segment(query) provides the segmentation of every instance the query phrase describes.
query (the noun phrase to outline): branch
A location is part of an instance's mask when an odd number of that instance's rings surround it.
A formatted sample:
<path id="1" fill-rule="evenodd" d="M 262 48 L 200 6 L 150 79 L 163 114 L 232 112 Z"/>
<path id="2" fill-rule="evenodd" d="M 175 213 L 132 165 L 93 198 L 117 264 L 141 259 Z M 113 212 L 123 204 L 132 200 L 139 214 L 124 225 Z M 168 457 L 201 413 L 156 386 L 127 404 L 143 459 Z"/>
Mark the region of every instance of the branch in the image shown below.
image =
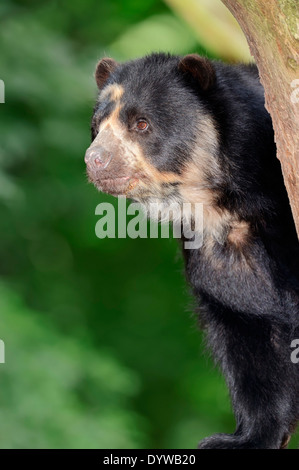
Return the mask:
<path id="1" fill-rule="evenodd" d="M 249 61 L 251 58 L 247 42 L 236 20 L 226 8 L 217 0 L 165 0 L 169 7 L 191 27 L 198 39 L 200 43 L 216 56 L 228 61 Z"/>

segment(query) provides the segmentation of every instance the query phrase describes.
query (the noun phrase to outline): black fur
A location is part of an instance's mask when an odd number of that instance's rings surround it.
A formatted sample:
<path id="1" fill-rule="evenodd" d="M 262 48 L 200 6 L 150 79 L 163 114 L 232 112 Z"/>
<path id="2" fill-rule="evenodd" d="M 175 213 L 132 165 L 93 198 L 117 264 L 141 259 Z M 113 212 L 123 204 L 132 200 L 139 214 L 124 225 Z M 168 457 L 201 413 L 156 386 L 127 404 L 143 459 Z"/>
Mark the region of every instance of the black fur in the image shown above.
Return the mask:
<path id="1" fill-rule="evenodd" d="M 206 176 L 205 186 L 212 192 L 216 209 L 230 214 L 235 220 L 247 224 L 248 234 L 240 245 L 231 243 L 228 236 L 223 242 L 213 240 L 212 249 L 185 250 L 186 274 L 198 302 L 201 322 L 207 333 L 208 342 L 227 381 L 236 418 L 236 432 L 232 435 L 216 435 L 203 440 L 199 448 L 279 448 L 285 445 L 299 418 L 299 365 L 291 363 L 291 341 L 299 336 L 299 245 L 275 147 L 271 119 L 264 105 L 264 96 L 255 65 L 228 66 L 218 62 L 210 63 L 211 69 L 191 71 L 193 58 L 189 69 L 180 67 L 181 58 L 162 54 L 156 54 L 117 66 L 109 76 L 104 86 L 114 83 L 121 84 L 125 90 L 119 120 L 130 129 L 131 122 L 142 117 L 149 120 L 150 128 L 145 134 L 128 136 L 140 144 L 147 159 L 161 172 L 169 171 L 181 176 L 190 163 L 198 137 L 205 139 L 204 131 L 199 137 L 200 122 L 203 126 L 207 117 L 211 117 L 220 140 L 211 153 L 211 159 L 216 159 L 220 171 L 213 172 L 213 164 Z M 100 101 L 96 106 L 92 126 L 94 139 L 100 123 L 112 111 L 111 103 Z M 211 74 L 202 87 L 198 76 L 201 72 Z M 181 183 L 173 182 L 171 190 L 179 192 Z"/>

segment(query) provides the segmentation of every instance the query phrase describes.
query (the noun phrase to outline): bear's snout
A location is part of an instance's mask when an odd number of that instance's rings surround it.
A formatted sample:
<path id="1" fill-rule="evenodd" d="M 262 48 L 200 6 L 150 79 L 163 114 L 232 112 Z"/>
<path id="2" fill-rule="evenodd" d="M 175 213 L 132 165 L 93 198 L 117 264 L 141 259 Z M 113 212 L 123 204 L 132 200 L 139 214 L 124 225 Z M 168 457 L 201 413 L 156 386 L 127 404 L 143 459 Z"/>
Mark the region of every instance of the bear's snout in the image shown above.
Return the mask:
<path id="1" fill-rule="evenodd" d="M 106 169 L 111 161 L 113 156 L 112 152 L 99 145 L 91 145 L 87 150 L 85 154 L 85 159 L 84 157 L 85 162 L 88 167 L 94 168 L 100 171 Z"/>

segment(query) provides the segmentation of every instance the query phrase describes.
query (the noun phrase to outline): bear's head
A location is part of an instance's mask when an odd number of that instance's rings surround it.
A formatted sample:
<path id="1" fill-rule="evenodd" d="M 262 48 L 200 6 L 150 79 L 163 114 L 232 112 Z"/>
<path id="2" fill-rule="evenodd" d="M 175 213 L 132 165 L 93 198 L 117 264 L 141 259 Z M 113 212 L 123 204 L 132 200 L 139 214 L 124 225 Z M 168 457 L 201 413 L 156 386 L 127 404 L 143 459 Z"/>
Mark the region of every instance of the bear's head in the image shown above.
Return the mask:
<path id="1" fill-rule="evenodd" d="M 212 155 L 217 153 L 218 141 L 216 128 L 210 113 L 205 104 L 205 96 L 214 85 L 215 74 L 212 62 L 194 54 L 182 58 L 161 54 L 154 54 L 144 58 L 121 64 L 109 58 L 104 58 L 98 63 L 95 75 L 99 93 L 92 120 L 92 143 L 86 153 L 85 158 L 89 180 L 100 190 L 115 195 L 124 195 L 141 202 L 175 200 L 192 202 L 196 196 L 197 202 L 204 202 L 209 196 L 207 178 L 216 162 Z M 199 201 L 196 194 L 200 190 L 203 201 Z"/>

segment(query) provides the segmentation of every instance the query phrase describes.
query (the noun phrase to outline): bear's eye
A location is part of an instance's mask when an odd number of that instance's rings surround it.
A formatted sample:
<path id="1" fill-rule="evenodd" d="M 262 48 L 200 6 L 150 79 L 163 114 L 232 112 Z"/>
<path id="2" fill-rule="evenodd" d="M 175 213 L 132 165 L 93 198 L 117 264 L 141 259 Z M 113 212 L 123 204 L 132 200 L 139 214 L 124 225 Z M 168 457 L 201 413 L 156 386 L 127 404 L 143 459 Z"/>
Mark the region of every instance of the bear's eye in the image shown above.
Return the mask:
<path id="1" fill-rule="evenodd" d="M 137 130 L 142 131 L 143 131 L 147 130 L 148 126 L 147 120 L 146 122 L 144 119 L 141 119 L 137 122 L 136 126 Z"/>

